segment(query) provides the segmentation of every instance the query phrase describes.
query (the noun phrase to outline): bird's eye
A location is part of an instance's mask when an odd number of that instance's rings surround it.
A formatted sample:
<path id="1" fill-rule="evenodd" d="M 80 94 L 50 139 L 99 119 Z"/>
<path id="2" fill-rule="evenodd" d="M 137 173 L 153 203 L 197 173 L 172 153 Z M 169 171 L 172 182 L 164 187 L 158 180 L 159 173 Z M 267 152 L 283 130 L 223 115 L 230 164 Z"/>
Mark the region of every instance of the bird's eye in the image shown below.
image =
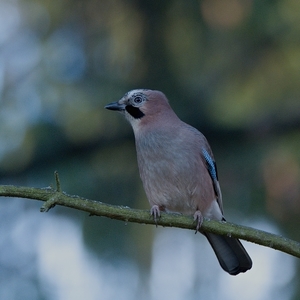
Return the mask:
<path id="1" fill-rule="evenodd" d="M 133 100 L 135 102 L 133 103 L 139 104 L 143 102 L 143 98 L 140 96 L 135 96 Z"/>
<path id="2" fill-rule="evenodd" d="M 136 93 L 133 95 L 132 96 L 130 100 L 131 105 L 138 107 L 139 106 L 146 100 L 146 96 L 144 94 L 140 93 Z"/>

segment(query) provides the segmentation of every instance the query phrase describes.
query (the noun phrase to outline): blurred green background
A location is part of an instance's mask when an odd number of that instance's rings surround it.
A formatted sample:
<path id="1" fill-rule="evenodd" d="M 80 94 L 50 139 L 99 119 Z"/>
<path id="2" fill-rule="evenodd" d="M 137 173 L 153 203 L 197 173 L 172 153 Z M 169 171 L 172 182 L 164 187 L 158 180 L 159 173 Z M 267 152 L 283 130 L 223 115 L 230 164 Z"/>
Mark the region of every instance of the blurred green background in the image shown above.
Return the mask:
<path id="1" fill-rule="evenodd" d="M 121 98 L 125 92 L 137 88 L 159 89 L 165 93 L 178 116 L 204 133 L 211 144 L 218 166 L 226 218 L 230 221 L 258 228 L 299 240 L 300 208 L 300 2 L 296 0 L 259 1 L 243 0 L 162 1 L 88 0 L 37 1 L 25 0 L 0 0 L 0 183 L 39 187 L 54 185 L 53 171 L 58 170 L 63 190 L 68 193 L 113 204 L 150 209 L 138 174 L 132 129 L 122 116 L 105 110 L 103 105 Z M 276 251 L 248 243 L 244 243 L 254 262 L 252 270 L 235 278 L 223 273 L 204 237 L 188 231 L 130 224 L 98 217 L 90 217 L 85 213 L 57 207 L 46 214 L 39 213 L 40 202 L 22 199 L 2 198 L 0 204 L 0 299 L 201 299 L 255 299 L 300 299 L 299 260 Z"/>

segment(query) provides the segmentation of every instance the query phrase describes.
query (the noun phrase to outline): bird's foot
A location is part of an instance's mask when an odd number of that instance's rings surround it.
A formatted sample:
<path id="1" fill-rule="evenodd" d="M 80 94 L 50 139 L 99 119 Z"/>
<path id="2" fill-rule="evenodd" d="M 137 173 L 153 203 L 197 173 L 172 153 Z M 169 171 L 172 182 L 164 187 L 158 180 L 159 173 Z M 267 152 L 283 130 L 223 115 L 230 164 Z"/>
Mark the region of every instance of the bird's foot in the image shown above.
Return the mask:
<path id="1" fill-rule="evenodd" d="M 158 205 L 153 205 L 151 208 L 150 212 L 153 217 L 153 218 L 155 222 L 156 223 L 157 223 L 157 219 L 161 218 L 160 217 L 160 209 Z"/>
<path id="2" fill-rule="evenodd" d="M 198 232 L 202 225 L 204 219 L 202 214 L 201 211 L 197 210 L 194 214 L 194 221 L 196 221 L 196 230 L 195 235 Z"/>

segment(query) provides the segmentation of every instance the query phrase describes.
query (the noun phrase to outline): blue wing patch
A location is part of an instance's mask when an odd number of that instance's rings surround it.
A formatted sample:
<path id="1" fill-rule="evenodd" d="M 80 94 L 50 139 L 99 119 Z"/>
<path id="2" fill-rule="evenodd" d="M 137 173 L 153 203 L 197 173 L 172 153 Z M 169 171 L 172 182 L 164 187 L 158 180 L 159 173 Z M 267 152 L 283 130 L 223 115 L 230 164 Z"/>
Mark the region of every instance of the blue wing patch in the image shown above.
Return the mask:
<path id="1" fill-rule="evenodd" d="M 218 177 L 216 165 L 215 161 L 214 161 L 207 151 L 208 150 L 203 149 L 202 152 L 203 155 L 205 159 L 207 166 L 207 168 L 212 179 L 213 180 L 218 180 Z"/>

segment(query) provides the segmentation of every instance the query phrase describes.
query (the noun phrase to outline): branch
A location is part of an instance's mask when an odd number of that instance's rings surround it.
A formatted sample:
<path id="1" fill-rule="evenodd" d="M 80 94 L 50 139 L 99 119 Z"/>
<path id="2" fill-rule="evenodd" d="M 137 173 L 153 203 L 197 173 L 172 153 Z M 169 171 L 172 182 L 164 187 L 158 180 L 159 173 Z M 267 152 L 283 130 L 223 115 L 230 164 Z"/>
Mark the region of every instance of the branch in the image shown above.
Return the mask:
<path id="1" fill-rule="evenodd" d="M 176 214 L 161 213 L 161 218 L 155 223 L 149 211 L 134 209 L 128 207 L 111 205 L 100 202 L 69 195 L 61 191 L 60 184 L 57 172 L 55 173 L 56 185 L 56 189 L 50 188 L 40 188 L 22 187 L 7 185 L 0 185 L 0 196 L 24 198 L 45 201 L 41 208 L 41 212 L 47 211 L 56 205 L 68 207 L 87 212 L 91 215 L 102 216 L 127 222 L 157 225 L 167 227 L 174 227 L 195 230 L 195 224 L 192 217 Z M 201 227 L 201 231 L 215 233 L 221 235 L 226 235 L 245 240 L 281 251 L 294 256 L 300 258 L 300 243 L 277 235 L 251 228 L 227 222 L 209 220 L 205 220 Z"/>

